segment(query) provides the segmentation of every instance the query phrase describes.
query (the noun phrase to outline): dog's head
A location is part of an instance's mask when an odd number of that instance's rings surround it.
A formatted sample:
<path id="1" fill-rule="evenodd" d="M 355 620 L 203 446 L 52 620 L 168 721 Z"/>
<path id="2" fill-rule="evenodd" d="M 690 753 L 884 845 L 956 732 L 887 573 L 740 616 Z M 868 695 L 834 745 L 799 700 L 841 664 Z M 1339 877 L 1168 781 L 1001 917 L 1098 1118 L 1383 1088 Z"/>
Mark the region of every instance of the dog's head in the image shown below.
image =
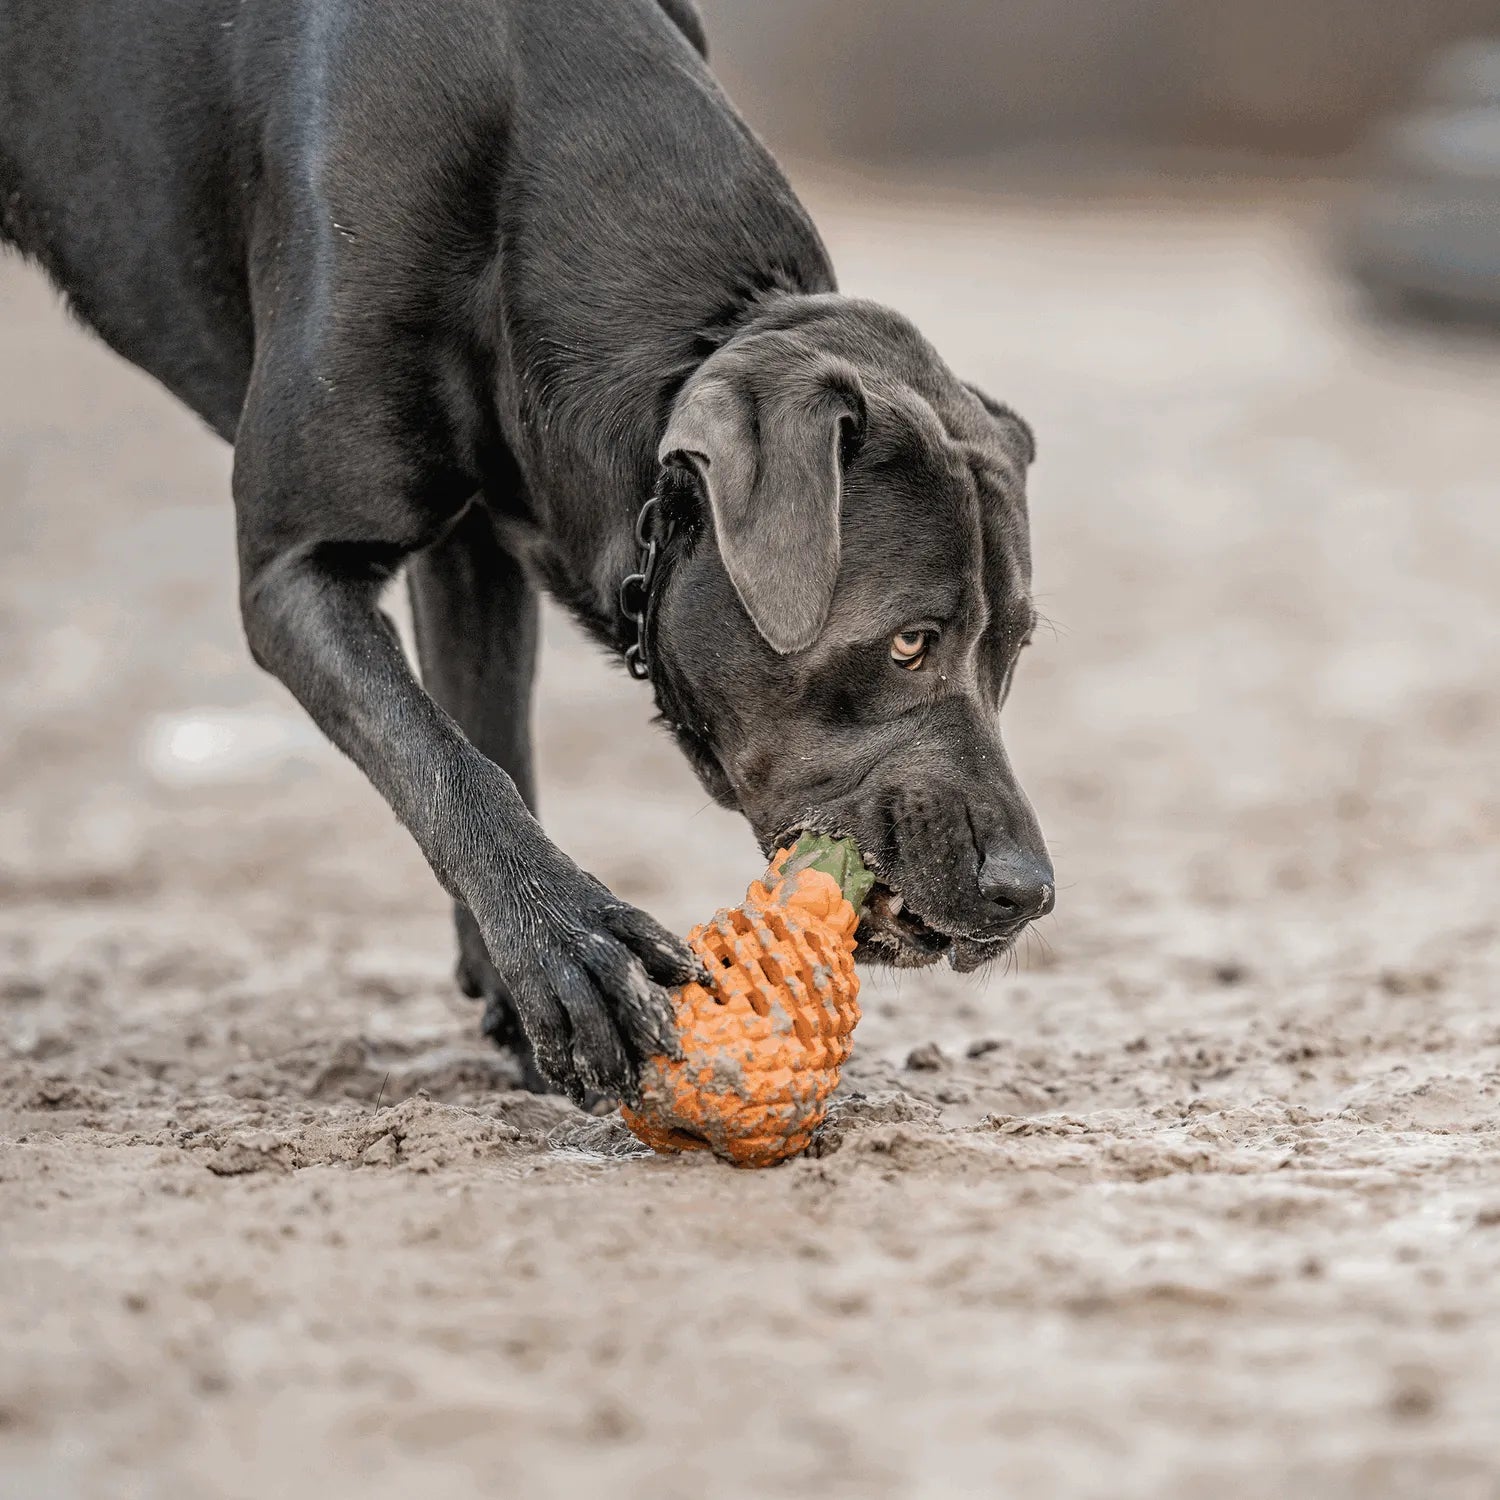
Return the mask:
<path id="1" fill-rule="evenodd" d="M 870 304 L 829 296 L 793 299 L 761 315 L 698 368 L 677 399 L 662 444 L 661 459 L 691 475 L 706 517 L 696 544 L 675 563 L 656 607 L 654 653 L 660 704 L 711 793 L 746 815 L 767 850 L 802 828 L 845 834 L 856 839 L 880 877 L 860 934 L 862 956 L 910 966 L 944 957 L 968 970 L 1005 951 L 1028 921 L 1051 910 L 1055 881 L 1035 816 L 1012 771 L 999 735 L 998 714 L 1033 626 L 1025 482 L 1033 440 L 1019 417 L 957 380 L 906 320 Z"/>

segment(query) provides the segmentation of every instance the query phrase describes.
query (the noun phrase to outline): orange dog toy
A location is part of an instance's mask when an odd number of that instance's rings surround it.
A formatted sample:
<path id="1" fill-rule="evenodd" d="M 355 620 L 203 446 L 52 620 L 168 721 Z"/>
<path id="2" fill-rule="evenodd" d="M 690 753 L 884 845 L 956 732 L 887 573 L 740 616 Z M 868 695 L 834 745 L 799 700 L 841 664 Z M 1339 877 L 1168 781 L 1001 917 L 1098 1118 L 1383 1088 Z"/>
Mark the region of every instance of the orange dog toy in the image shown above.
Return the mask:
<path id="1" fill-rule="evenodd" d="M 711 974 L 711 989 L 692 982 L 674 994 L 682 1058 L 652 1057 L 641 1068 L 641 1103 L 623 1111 L 627 1125 L 642 1141 L 660 1151 L 709 1149 L 738 1166 L 765 1167 L 803 1152 L 824 1118 L 861 1013 L 853 958 L 859 907 L 874 882 L 851 842 L 806 834 L 793 849 L 781 851 L 738 908 L 720 911 L 687 939 Z"/>

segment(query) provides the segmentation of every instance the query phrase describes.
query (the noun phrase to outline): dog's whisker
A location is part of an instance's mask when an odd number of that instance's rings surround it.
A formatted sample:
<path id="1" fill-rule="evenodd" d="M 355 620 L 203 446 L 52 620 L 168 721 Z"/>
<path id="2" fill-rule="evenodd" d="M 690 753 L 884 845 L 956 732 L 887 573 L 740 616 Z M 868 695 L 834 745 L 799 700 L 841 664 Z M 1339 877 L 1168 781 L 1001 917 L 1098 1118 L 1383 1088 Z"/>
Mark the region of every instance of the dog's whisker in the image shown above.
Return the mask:
<path id="1" fill-rule="evenodd" d="M 1068 634 L 1068 628 L 1054 618 L 1038 611 L 1034 617 L 1033 626 L 1037 628 L 1045 629 L 1054 641 L 1060 640 Z"/>

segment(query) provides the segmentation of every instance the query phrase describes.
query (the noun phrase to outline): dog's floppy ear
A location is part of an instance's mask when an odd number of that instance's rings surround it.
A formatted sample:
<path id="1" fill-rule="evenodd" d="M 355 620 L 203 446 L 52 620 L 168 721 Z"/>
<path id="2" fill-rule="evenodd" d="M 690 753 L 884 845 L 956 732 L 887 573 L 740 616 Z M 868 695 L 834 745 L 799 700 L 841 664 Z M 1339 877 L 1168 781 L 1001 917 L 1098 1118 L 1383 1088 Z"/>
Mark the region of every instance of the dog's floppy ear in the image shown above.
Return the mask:
<path id="1" fill-rule="evenodd" d="M 1034 462 L 1036 457 L 1036 444 L 1034 432 L 1030 425 L 1011 408 L 991 397 L 979 387 L 969 382 L 964 382 L 966 388 L 980 403 L 991 417 L 1002 424 L 1017 440 L 1018 455 L 1027 467 Z"/>
<path id="2" fill-rule="evenodd" d="M 865 396 L 853 366 L 831 355 L 810 352 L 782 336 L 744 338 L 710 358 L 680 394 L 660 448 L 660 460 L 695 468 L 708 499 L 722 560 L 742 603 L 764 639 L 781 655 L 804 650 L 817 638 L 831 606 L 839 569 L 843 459 L 863 433 L 866 417 Z"/>

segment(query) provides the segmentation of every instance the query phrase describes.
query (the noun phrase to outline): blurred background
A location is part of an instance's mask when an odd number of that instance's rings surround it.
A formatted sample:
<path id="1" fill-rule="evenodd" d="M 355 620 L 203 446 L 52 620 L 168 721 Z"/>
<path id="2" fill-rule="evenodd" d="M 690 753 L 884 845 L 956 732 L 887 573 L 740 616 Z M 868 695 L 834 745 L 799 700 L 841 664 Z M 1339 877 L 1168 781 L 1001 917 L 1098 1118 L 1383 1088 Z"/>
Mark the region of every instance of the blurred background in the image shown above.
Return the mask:
<path id="1" fill-rule="evenodd" d="M 1035 145 L 1193 148 L 1309 160 L 1353 146 L 1372 119 L 1408 101 L 1432 55 L 1445 45 L 1500 30 L 1500 6 L 1492 0 L 1014 0 L 700 0 L 717 52 L 716 66 L 744 107 L 784 147 L 805 154 L 868 161 L 920 156 L 978 157 Z"/>
<path id="2" fill-rule="evenodd" d="M 971 188 L 1004 183 L 1036 193 L 1076 190 L 1081 178 L 1146 170 L 1221 189 L 1239 178 L 1354 179 L 1361 189 L 1337 199 L 1333 239 L 1344 264 L 1376 301 L 1426 315 L 1495 317 L 1500 300 L 1500 3 L 1484 0 L 981 0 L 703 0 L 720 74 L 778 150 L 803 160 L 911 172 Z"/>

